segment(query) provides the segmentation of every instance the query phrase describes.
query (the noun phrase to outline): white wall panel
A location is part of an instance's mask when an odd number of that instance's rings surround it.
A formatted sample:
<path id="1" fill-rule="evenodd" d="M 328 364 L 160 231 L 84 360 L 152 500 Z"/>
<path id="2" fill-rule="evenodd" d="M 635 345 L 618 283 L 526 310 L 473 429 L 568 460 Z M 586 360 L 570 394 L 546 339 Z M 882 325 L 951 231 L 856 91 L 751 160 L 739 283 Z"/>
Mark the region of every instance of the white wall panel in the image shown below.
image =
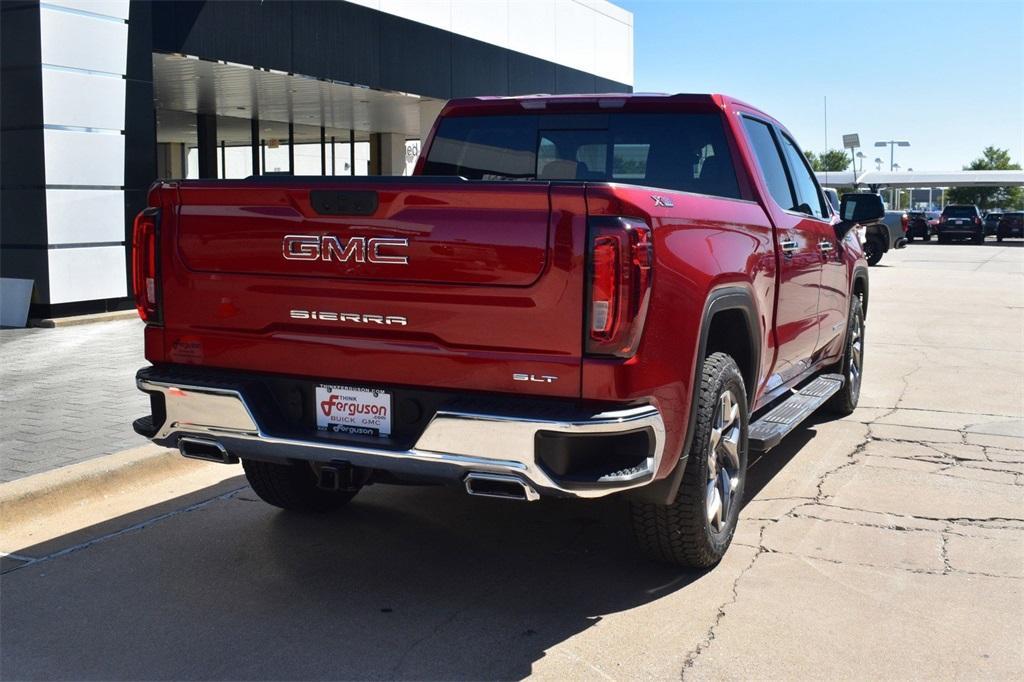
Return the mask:
<path id="1" fill-rule="evenodd" d="M 124 135 L 45 129 L 43 133 L 46 185 L 124 186 Z"/>
<path id="2" fill-rule="evenodd" d="M 553 62 L 557 61 L 556 38 L 556 18 L 555 3 L 551 0 L 510 0 L 508 11 L 508 49 Z"/>
<path id="3" fill-rule="evenodd" d="M 43 64 L 62 66 L 120 74 L 126 73 L 128 27 L 126 23 L 76 14 L 43 6 L 40 13 L 41 60 Z"/>
<path id="4" fill-rule="evenodd" d="M 484 2 L 477 0 L 451 0 L 451 32 L 495 45 L 507 46 L 509 39 L 509 0 L 488 0 Z M 513 5 L 519 4 L 513 1 Z"/>
<path id="5" fill-rule="evenodd" d="M 43 0 L 48 4 L 115 18 L 123 20 L 128 20 L 129 16 L 129 0 Z"/>
<path id="6" fill-rule="evenodd" d="M 120 190 L 109 190 L 87 189 L 82 190 L 62 189 L 46 189 L 46 198 L 48 243 L 55 244 L 110 242 L 123 242 L 125 238 L 125 221 L 124 192 Z"/>
<path id="7" fill-rule="evenodd" d="M 593 14 L 595 27 L 594 36 L 595 48 L 594 53 L 593 72 L 616 81 L 631 83 L 633 71 L 632 32 L 629 26 L 602 14 Z"/>
<path id="8" fill-rule="evenodd" d="M 556 62 L 561 64 L 592 73 L 595 59 L 595 13 L 574 0 L 556 0 Z"/>
<path id="9" fill-rule="evenodd" d="M 77 72 L 55 70 L 44 67 L 42 71 L 43 124 L 123 130 L 125 126 L 125 104 L 126 82 L 123 78 Z"/>
<path id="10" fill-rule="evenodd" d="M 633 17 L 630 12 L 605 0 L 347 0 L 357 4 L 475 39 L 631 85 L 633 81 Z"/>
<path id="11" fill-rule="evenodd" d="M 48 253 L 50 289 L 50 303 L 56 304 L 80 301 L 126 297 L 128 293 L 125 257 L 125 246 L 106 246 L 76 248 L 50 249 Z"/>

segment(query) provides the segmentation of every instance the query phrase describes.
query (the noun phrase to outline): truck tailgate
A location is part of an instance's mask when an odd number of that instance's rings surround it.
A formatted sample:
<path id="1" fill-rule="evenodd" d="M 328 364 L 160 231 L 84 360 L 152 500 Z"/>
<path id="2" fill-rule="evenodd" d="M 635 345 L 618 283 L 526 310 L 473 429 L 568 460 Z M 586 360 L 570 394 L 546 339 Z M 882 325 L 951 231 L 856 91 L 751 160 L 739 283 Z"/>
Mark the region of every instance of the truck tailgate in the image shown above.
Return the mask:
<path id="1" fill-rule="evenodd" d="M 300 180 L 185 182 L 161 189 L 164 355 L 171 362 L 286 374 L 372 385 L 391 384 L 519 393 L 524 376 L 540 379 L 529 383 L 529 394 L 579 396 L 586 212 L 582 185 L 552 187 L 547 183 L 470 183 L 453 179 L 400 179 L 305 182 Z"/>

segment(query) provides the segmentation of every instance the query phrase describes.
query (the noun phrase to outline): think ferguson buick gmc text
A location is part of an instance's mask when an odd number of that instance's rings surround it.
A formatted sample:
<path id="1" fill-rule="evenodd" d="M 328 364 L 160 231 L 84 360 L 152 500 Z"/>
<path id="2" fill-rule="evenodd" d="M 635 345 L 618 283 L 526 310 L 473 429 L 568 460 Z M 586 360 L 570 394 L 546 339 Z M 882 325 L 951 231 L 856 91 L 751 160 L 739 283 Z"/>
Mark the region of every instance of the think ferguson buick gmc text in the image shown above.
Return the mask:
<path id="1" fill-rule="evenodd" d="M 842 416 L 855 409 L 861 385 L 869 274 L 856 227 L 882 218 L 881 200 L 874 194 L 844 194 L 836 212 L 826 200 L 792 135 L 778 121 L 746 104 L 721 95 L 588 95 L 463 99 L 444 106 L 411 177 L 278 177 L 157 182 L 134 226 L 134 290 L 150 364 L 137 373 L 137 386 L 151 397 L 151 413 L 135 421 L 136 432 L 192 458 L 242 465 L 252 488 L 266 502 L 286 509 L 319 512 L 337 509 L 371 484 L 449 482 L 476 496 L 510 499 L 626 497 L 638 545 L 655 559 L 704 568 L 720 561 L 735 533 L 750 452 L 769 450 L 820 406 Z"/>

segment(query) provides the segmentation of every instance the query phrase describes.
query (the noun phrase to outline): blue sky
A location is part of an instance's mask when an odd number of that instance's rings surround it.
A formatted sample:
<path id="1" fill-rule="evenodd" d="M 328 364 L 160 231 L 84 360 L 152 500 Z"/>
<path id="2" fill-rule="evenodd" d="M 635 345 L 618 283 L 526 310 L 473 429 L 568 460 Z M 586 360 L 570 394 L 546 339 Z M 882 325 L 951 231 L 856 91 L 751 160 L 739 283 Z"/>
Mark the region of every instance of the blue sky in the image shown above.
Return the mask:
<path id="1" fill-rule="evenodd" d="M 896 150 L 896 161 L 905 170 L 958 170 L 989 144 L 1009 149 L 1014 161 L 1024 164 L 1024 1 L 898 2 L 767 2 L 655 0 L 612 0 L 634 14 L 635 90 L 662 92 L 719 92 L 738 97 L 766 111 L 790 128 L 803 148 L 819 152 L 825 147 L 824 96 L 828 97 L 828 147 L 842 148 L 842 133 L 859 133 L 868 162 L 881 155 L 888 169 L 888 150 L 870 147 L 876 140 L 905 139 L 913 146 Z"/>

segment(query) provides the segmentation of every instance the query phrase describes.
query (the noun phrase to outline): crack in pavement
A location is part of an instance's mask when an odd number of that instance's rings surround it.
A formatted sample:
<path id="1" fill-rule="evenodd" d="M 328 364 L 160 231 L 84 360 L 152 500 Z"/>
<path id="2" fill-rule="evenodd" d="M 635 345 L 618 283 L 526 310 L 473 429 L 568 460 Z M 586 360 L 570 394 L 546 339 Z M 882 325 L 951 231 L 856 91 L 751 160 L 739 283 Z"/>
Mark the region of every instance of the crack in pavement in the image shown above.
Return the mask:
<path id="1" fill-rule="evenodd" d="M 687 672 L 695 663 L 697 659 L 711 644 L 715 638 L 717 628 L 726 615 L 726 609 L 738 601 L 738 595 L 739 583 L 742 579 L 754 566 L 760 556 L 766 553 L 773 553 L 773 551 L 764 546 L 763 536 L 766 525 L 760 529 L 758 550 L 753 556 L 746 567 L 742 569 L 733 581 L 730 599 L 719 606 L 715 617 L 707 631 L 703 640 L 691 651 L 687 655 L 680 673 L 680 679 L 685 679 Z"/>
<path id="2" fill-rule="evenodd" d="M 127 527 L 101 535 L 84 542 L 51 553 L 40 557 L 18 557 L 22 559 L 30 559 L 27 563 L 13 568 L 5 573 L 8 574 L 83 550 L 119 537 L 144 530 L 149 527 L 177 516 L 202 509 L 218 501 L 230 499 L 241 491 L 246 490 L 249 486 L 243 486 L 182 508 L 173 510 L 147 519 Z"/>
<path id="3" fill-rule="evenodd" d="M 885 413 L 866 423 L 866 433 L 842 463 L 823 472 L 817 477 L 815 497 L 789 496 L 757 499 L 751 501 L 803 501 L 777 518 L 744 519 L 762 521 L 757 546 L 737 543 L 757 550 L 747 565 L 737 575 L 732 584 L 730 597 L 718 607 L 716 614 L 701 642 L 687 654 L 680 675 L 683 680 L 700 657 L 712 644 L 730 606 L 738 603 L 740 583 L 762 555 L 771 553 L 804 558 L 798 554 L 767 547 L 765 543 L 765 530 L 787 518 L 809 518 L 820 521 L 906 532 L 916 532 L 939 535 L 942 571 L 855 562 L 816 556 L 810 558 L 835 564 L 901 571 L 917 574 L 975 576 L 1019 580 L 1023 578 L 954 568 L 949 555 L 950 536 L 973 537 L 957 530 L 958 527 L 993 528 L 1016 530 L 1018 525 L 988 526 L 982 524 L 1024 524 L 1024 519 L 1005 517 L 931 517 L 916 515 L 898 515 L 904 519 L 944 524 L 941 530 L 833 519 L 825 519 L 803 511 L 809 507 L 818 506 L 865 514 L 882 514 L 872 510 L 860 509 L 830 504 L 831 496 L 825 493 L 824 486 L 830 477 L 847 468 L 865 463 L 863 455 L 872 442 L 910 443 L 919 445 L 937 454 L 930 458 L 894 455 L 893 458 L 947 464 L 946 468 L 928 474 L 968 481 L 965 477 L 941 473 L 964 462 L 986 462 L 993 465 L 986 446 L 979 446 L 984 460 L 971 459 L 946 452 L 921 439 L 882 438 L 874 435 L 873 427 L 900 410 L 943 412 L 902 406 L 910 387 L 910 376 L 925 368 L 925 363 L 919 363 L 899 377 L 903 385 L 894 403 Z M 966 427 L 950 430 L 958 433 L 961 445 L 968 445 Z M 1010 486 L 1020 485 L 1021 474 L 993 467 L 996 472 L 1016 474 L 1017 481 Z M 986 467 L 961 467 L 965 469 L 990 470 Z M 1001 417 L 1005 415 L 981 415 Z"/>

